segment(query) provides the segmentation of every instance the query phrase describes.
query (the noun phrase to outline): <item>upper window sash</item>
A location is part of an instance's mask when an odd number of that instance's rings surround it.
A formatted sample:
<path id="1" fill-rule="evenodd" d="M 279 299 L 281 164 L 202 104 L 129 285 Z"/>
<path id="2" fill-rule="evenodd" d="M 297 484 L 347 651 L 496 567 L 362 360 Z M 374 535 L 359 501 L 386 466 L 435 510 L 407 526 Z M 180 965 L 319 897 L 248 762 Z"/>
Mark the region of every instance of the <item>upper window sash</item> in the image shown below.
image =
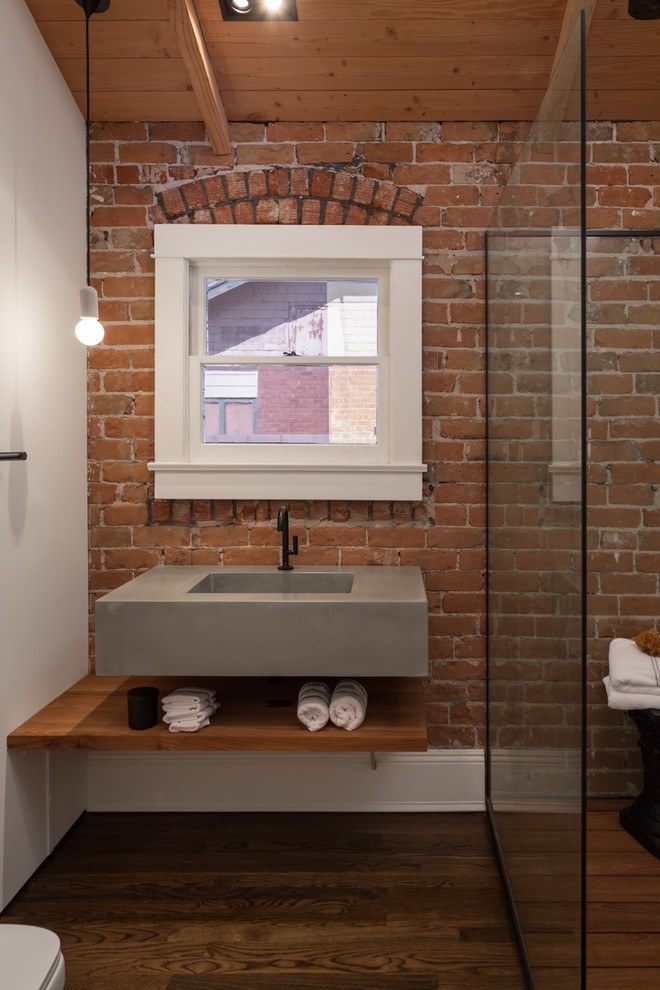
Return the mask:
<path id="1" fill-rule="evenodd" d="M 254 281 L 343 281 L 374 281 L 378 284 L 377 333 L 377 355 L 367 357 L 371 362 L 376 357 L 386 357 L 389 353 L 389 266 L 382 264 L 378 266 L 361 264 L 348 265 L 340 260 L 329 260 L 322 265 L 314 262 L 284 260 L 278 263 L 267 261 L 244 263 L 219 259 L 211 264 L 191 262 L 189 266 L 190 298 L 190 356 L 204 356 L 206 349 L 206 281 L 210 278 L 242 278 Z M 309 357 L 310 362 L 318 361 L 332 363 L 335 359 L 331 354 L 317 357 Z M 206 355 L 208 360 L 225 359 L 230 355 Z M 231 355 L 239 363 L 247 356 L 236 353 Z"/>

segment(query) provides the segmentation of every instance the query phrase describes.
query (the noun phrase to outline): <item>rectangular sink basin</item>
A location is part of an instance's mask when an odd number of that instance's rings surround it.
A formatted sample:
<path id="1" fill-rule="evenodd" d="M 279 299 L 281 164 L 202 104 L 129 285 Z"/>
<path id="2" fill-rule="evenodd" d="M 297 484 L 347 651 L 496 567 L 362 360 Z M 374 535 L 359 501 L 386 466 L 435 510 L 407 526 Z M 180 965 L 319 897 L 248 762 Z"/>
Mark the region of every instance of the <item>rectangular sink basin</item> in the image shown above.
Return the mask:
<path id="1" fill-rule="evenodd" d="M 353 583 L 353 575 L 344 573 L 336 573 L 297 571 L 287 572 L 226 573 L 218 571 L 209 574 L 189 590 L 189 594 L 207 593 L 214 594 L 243 593 L 254 594 L 265 593 L 306 595 L 330 593 L 339 594 L 350 594 Z"/>
<path id="2" fill-rule="evenodd" d="M 426 676 L 428 671 L 428 607 L 419 567 L 296 567 L 291 573 L 271 567 L 160 566 L 153 569 L 99 599 L 96 605 L 96 674 L 104 675 L 307 676 L 311 677 Z"/>

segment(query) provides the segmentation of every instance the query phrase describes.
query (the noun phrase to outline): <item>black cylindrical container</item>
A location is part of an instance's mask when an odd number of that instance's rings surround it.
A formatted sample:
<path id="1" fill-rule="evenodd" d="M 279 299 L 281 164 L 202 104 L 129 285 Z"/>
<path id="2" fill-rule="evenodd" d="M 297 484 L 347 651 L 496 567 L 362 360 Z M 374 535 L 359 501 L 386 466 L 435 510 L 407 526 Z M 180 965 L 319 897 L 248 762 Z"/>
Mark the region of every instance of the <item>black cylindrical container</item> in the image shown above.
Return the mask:
<path id="1" fill-rule="evenodd" d="M 128 724 L 131 729 L 142 730 L 155 726 L 158 721 L 158 710 L 159 692 L 158 688 L 150 686 L 140 686 L 128 689 L 127 694 Z"/>

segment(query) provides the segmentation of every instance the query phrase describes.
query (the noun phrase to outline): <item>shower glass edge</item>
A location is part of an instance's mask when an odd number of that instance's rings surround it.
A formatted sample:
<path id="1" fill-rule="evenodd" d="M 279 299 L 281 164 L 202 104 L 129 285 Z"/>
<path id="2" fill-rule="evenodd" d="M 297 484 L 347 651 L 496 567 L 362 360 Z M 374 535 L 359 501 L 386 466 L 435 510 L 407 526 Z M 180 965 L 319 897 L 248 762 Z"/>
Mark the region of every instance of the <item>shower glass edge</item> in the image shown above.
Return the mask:
<path id="1" fill-rule="evenodd" d="M 583 10 L 577 16 L 537 117 L 522 148 L 486 235 L 487 569 L 487 811 L 520 952 L 523 974 L 529 990 L 585 990 L 585 945 L 585 497 L 585 94 L 584 61 L 586 18 Z"/>

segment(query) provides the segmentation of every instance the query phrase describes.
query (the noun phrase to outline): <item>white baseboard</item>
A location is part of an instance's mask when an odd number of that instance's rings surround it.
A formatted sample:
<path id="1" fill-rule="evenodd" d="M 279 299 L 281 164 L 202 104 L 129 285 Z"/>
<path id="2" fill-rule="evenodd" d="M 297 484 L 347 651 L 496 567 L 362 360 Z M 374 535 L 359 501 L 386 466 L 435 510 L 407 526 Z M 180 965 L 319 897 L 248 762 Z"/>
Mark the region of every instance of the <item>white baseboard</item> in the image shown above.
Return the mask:
<path id="1" fill-rule="evenodd" d="M 501 748 L 492 751 L 491 774 L 491 788 L 494 806 L 500 811 L 531 811 L 547 813 L 552 811 L 564 814 L 579 810 L 582 785 L 581 778 L 581 752 L 576 749 L 534 749 L 518 750 Z"/>
<path id="2" fill-rule="evenodd" d="M 474 750 L 437 750 L 424 753 L 376 753 L 377 769 L 372 769 L 369 754 L 251 753 L 90 753 L 88 757 L 87 810 L 99 812 L 262 811 L 359 812 L 484 811 L 484 751 Z"/>

